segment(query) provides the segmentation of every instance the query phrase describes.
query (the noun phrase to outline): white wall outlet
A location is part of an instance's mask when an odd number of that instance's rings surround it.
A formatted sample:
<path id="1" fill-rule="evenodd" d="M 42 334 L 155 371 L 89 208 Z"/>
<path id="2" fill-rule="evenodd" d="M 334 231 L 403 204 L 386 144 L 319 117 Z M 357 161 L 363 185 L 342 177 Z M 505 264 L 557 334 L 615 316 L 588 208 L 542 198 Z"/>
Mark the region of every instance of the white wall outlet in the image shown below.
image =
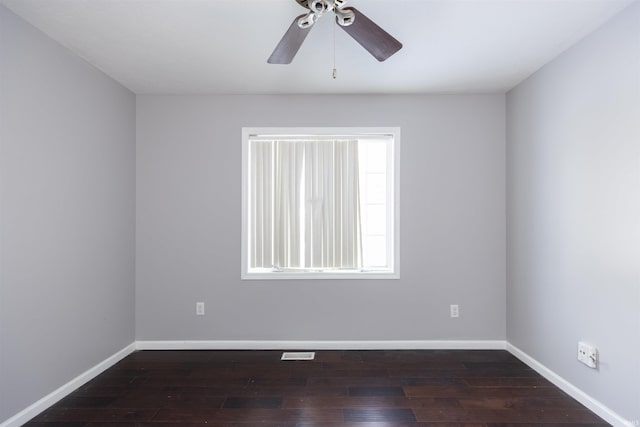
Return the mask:
<path id="1" fill-rule="evenodd" d="M 598 355 L 597 348 L 594 346 L 585 342 L 578 342 L 578 360 L 590 368 L 597 369 L 598 363 Z"/>
<path id="2" fill-rule="evenodd" d="M 450 317 L 453 318 L 458 318 L 459 316 L 459 307 L 457 304 L 454 304 L 450 305 Z"/>
<path id="3" fill-rule="evenodd" d="M 204 315 L 205 313 L 205 303 L 203 302 L 197 302 L 196 305 L 196 315 Z"/>

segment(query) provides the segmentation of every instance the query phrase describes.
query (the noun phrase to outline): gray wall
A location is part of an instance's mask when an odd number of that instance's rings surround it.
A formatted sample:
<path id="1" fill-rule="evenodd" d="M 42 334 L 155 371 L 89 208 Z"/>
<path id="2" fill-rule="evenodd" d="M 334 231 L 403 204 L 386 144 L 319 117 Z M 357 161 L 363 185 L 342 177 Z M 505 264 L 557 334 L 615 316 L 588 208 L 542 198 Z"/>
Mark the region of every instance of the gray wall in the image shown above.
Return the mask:
<path id="1" fill-rule="evenodd" d="M 1 175 L 0 298 L 0 423 L 134 341 L 135 96 L 0 6 L 0 171 Z"/>
<path id="2" fill-rule="evenodd" d="M 384 340 L 505 339 L 505 99 L 503 95 L 463 96 L 138 96 L 137 101 L 137 173 L 136 332 L 138 340 Z M 400 126 L 402 131 L 401 154 L 401 280 L 240 281 L 241 183 L 241 128 L 245 126 Z M 460 303 L 461 318 L 449 319 L 450 303 Z M 207 315 L 195 316 L 195 301 L 205 301 Z"/>
<path id="3" fill-rule="evenodd" d="M 512 343 L 567 380 L 628 419 L 640 419 L 640 252 L 640 4 L 636 4 L 575 46 L 509 93 L 507 99 L 507 177 L 508 267 L 507 338 Z M 587 340 L 599 348 L 601 360 L 600 371 L 591 370 L 576 361 L 578 340 Z"/>

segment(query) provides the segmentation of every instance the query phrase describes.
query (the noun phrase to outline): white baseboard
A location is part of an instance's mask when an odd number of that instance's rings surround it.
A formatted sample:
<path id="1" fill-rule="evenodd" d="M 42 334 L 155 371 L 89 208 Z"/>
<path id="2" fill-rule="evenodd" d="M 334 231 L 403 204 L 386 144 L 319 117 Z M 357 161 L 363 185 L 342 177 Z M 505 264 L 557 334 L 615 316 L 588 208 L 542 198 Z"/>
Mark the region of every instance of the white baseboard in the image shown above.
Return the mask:
<path id="1" fill-rule="evenodd" d="M 17 427 L 21 426 L 75 390 L 117 363 L 128 355 L 135 351 L 136 347 L 134 342 L 88 370 L 52 392 L 0 424 L 0 427 Z"/>
<path id="2" fill-rule="evenodd" d="M 533 358 L 523 351 L 508 342 L 506 344 L 506 350 L 522 361 L 548 380 L 609 423 L 616 427 L 626 427 L 637 426 L 637 424 L 624 418 L 597 400 L 587 394 Z"/>
<path id="3" fill-rule="evenodd" d="M 502 350 L 506 349 L 506 342 L 501 340 L 438 340 L 378 341 L 273 341 L 269 340 L 259 341 L 242 341 L 238 340 L 212 341 L 185 340 L 187 341 L 136 341 L 136 350 L 399 350 L 462 349 L 469 350 L 473 349 Z"/>

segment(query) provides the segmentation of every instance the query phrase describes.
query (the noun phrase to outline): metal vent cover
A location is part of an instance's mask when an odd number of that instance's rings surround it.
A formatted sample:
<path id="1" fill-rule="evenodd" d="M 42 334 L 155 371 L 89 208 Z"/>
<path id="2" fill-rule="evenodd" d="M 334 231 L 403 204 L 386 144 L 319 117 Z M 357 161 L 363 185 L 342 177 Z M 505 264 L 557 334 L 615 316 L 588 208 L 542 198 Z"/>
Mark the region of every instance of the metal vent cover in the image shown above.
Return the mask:
<path id="1" fill-rule="evenodd" d="M 281 359 L 282 360 L 314 360 L 315 356 L 315 352 L 283 352 Z"/>

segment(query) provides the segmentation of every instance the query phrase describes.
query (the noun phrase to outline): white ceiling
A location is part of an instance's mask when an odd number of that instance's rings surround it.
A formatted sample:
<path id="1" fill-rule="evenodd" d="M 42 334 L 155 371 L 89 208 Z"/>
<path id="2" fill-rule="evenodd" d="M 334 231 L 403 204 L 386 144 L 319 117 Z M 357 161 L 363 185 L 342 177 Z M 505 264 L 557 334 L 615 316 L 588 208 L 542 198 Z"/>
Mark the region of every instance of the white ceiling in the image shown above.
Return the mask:
<path id="1" fill-rule="evenodd" d="M 437 93 L 502 92 L 508 90 L 636 0 L 350 0 L 349 5 L 354 6 L 403 43 L 403 49 L 384 63 L 379 63 L 341 29 L 335 31 L 337 79 L 333 80 L 333 21 L 327 16 L 317 23 L 291 65 L 269 65 L 266 60 L 294 18 L 306 11 L 293 0 L 0 0 L 7 7 L 80 56 L 136 93 L 188 94 L 339 93 Z"/>

